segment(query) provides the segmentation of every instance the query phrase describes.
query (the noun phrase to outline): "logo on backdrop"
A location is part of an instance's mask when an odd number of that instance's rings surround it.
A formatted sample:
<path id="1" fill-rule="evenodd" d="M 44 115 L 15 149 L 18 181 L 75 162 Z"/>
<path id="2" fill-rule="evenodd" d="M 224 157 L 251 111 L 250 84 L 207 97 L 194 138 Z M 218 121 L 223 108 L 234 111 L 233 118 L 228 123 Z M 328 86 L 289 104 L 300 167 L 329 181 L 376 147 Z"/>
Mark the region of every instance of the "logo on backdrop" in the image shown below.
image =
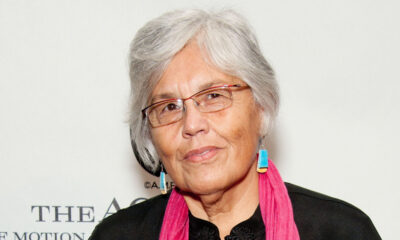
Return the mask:
<path id="1" fill-rule="evenodd" d="M 107 203 L 105 211 L 97 211 L 94 206 L 88 205 L 31 205 L 30 209 L 30 213 L 33 217 L 35 223 L 48 223 L 52 224 L 65 223 L 75 223 L 79 224 L 84 223 L 97 223 L 121 209 L 120 205 L 115 197 Z M 8 232 L 0 230 L 0 240 L 85 240 L 89 238 L 90 233 L 80 232 L 56 232 L 52 231 L 40 232 Z M 159 183 L 155 181 L 145 181 L 143 185 L 146 190 L 159 190 Z M 146 200 L 148 198 L 140 197 L 133 200 L 130 204 L 131 206 Z M 170 181 L 166 183 L 168 189 L 175 187 L 174 182 Z"/>
<path id="2" fill-rule="evenodd" d="M 156 189 L 160 189 L 159 184 L 159 182 L 153 181 L 145 181 L 144 183 L 144 187 L 147 189 L 152 189 L 150 190 Z M 171 189 L 171 188 L 175 187 L 175 185 L 173 181 L 167 181 L 166 184 L 167 189 Z"/>

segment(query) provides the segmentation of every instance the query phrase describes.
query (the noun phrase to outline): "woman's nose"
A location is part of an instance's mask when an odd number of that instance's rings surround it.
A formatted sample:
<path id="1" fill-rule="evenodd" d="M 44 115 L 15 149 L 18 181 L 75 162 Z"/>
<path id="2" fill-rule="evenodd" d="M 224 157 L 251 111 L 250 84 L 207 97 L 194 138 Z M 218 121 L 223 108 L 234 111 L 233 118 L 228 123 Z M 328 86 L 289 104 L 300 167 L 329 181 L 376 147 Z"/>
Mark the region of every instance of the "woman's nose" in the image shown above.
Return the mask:
<path id="1" fill-rule="evenodd" d="M 184 138 L 190 138 L 197 135 L 198 134 L 204 134 L 208 132 L 209 131 L 209 127 L 207 119 L 205 116 L 205 113 L 200 112 L 197 107 L 196 103 L 194 100 L 190 100 L 185 102 L 185 103 L 182 122 L 183 123 L 183 127 L 182 134 Z"/>

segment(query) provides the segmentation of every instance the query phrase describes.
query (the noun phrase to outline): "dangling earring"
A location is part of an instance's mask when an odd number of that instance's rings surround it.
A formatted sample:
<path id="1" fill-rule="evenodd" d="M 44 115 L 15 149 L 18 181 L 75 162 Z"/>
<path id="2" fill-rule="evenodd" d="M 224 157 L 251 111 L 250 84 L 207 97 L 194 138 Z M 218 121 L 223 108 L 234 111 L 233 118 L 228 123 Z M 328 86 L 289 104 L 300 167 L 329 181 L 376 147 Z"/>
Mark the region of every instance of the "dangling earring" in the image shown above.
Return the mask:
<path id="1" fill-rule="evenodd" d="M 262 173 L 263 173 L 267 172 L 268 166 L 268 154 L 267 150 L 261 149 L 263 150 L 259 150 L 258 158 L 257 171 L 257 172 Z"/>
<path id="2" fill-rule="evenodd" d="M 166 182 L 165 178 L 165 174 L 162 163 L 161 165 L 160 180 L 160 189 L 162 194 L 166 194 L 167 193 Z"/>

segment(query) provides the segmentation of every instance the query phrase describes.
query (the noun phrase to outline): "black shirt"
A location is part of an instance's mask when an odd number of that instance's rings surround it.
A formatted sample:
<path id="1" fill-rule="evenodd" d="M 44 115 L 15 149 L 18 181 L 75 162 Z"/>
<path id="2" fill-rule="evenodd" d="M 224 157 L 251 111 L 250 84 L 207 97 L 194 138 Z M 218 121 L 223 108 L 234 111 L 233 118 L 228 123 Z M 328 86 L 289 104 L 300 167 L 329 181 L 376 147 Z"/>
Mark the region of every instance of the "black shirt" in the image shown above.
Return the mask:
<path id="1" fill-rule="evenodd" d="M 265 225 L 264 225 L 259 205 L 253 215 L 248 219 L 244 221 L 233 227 L 229 235 L 224 238 L 226 240 L 265 240 Z M 202 240 L 206 239 L 211 240 L 220 240 L 218 228 L 213 223 L 194 217 L 189 211 L 189 240 Z"/>
<path id="2" fill-rule="evenodd" d="M 343 201 L 320 194 L 297 186 L 292 184 L 286 183 L 286 185 L 293 208 L 295 222 L 300 235 L 300 239 L 305 240 L 381 240 L 380 236 L 368 216 L 360 210 L 350 204 Z M 123 209 L 103 220 L 95 229 L 89 239 L 94 240 L 153 240 L 158 239 L 160 232 L 166 206 L 169 198 L 169 194 L 157 196 L 153 198 L 125 209 Z M 193 221 L 198 221 L 192 216 L 189 220 L 189 224 L 193 229 Z M 234 229 L 232 229 L 232 233 L 237 235 L 243 233 L 233 233 Z M 190 237 L 194 236 L 194 233 L 189 233 Z M 238 226 L 244 223 L 246 226 L 246 221 L 239 224 Z M 257 231 L 258 227 L 252 231 Z M 247 239 L 245 238 L 235 238 L 238 239 Z"/>

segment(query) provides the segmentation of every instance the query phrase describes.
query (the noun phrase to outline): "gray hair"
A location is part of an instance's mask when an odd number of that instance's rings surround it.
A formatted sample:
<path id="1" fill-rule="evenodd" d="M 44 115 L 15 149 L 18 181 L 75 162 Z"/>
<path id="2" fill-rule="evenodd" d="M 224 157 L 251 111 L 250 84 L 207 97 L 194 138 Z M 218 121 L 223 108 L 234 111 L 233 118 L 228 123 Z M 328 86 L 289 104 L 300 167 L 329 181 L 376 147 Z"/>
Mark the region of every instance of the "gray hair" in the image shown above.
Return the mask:
<path id="1" fill-rule="evenodd" d="M 261 144 L 265 144 L 265 138 L 274 121 L 278 110 L 279 100 L 278 89 L 273 70 L 262 54 L 255 35 L 245 19 L 239 14 L 232 10 L 224 10 L 217 12 L 209 12 L 202 10 L 176 10 L 162 15 L 145 24 L 137 33 L 132 42 L 129 59 L 130 68 L 131 90 L 130 116 L 131 140 L 135 155 L 140 164 L 151 174 L 158 176 L 161 164 L 154 146 L 150 138 L 149 126 L 146 119 L 142 116 L 141 111 L 148 104 L 148 100 L 153 89 L 171 60 L 189 41 L 196 41 L 202 51 L 204 59 L 225 73 L 239 78 L 250 86 L 255 100 L 263 110 L 263 125 L 261 129 Z"/>

